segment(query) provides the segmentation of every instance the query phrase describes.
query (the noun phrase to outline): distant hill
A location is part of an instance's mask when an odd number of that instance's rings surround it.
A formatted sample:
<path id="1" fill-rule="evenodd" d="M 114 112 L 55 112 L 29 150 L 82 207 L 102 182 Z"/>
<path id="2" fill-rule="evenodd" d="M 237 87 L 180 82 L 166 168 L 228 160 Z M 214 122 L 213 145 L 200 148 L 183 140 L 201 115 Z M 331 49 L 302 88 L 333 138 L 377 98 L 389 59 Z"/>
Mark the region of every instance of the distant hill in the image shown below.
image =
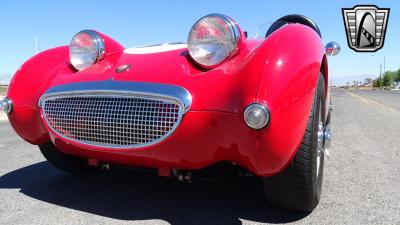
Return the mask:
<path id="1" fill-rule="evenodd" d="M 12 76 L 13 75 L 7 74 L 0 74 L 0 85 L 8 85 L 10 83 Z"/>
<path id="2" fill-rule="evenodd" d="M 339 86 L 344 85 L 348 84 L 346 83 L 349 82 L 351 84 L 353 84 L 353 81 L 360 81 L 364 82 L 365 79 L 368 78 L 374 79 L 378 76 L 374 75 L 366 74 L 365 75 L 347 76 L 340 77 L 334 76 L 333 77 L 333 85 Z"/>

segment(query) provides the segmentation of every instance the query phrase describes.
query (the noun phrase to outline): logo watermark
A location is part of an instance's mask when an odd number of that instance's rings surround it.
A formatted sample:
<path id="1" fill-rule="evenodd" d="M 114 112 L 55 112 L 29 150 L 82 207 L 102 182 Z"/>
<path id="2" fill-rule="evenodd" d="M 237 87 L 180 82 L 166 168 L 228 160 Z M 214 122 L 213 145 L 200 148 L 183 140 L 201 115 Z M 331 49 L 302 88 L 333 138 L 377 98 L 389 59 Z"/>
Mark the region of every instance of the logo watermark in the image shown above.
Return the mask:
<path id="1" fill-rule="evenodd" d="M 347 36 L 348 46 L 355 51 L 360 52 L 373 52 L 377 51 L 383 47 L 387 25 L 390 9 L 388 8 L 379 8 L 374 5 L 358 5 L 352 8 L 342 8 L 343 17 Z"/>

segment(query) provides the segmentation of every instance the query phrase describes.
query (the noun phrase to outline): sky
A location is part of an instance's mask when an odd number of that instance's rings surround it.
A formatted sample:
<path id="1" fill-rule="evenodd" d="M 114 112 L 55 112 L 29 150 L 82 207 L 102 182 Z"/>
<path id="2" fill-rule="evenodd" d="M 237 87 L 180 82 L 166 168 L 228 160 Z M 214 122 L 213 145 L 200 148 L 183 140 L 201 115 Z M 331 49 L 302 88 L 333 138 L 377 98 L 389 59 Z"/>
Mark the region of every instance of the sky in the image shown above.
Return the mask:
<path id="1" fill-rule="evenodd" d="M 242 28 L 247 31 L 250 37 L 254 36 L 261 24 L 273 21 L 285 15 L 294 13 L 306 15 L 316 21 L 321 31 L 324 44 L 334 40 L 341 45 L 342 51 L 338 56 L 329 58 L 330 73 L 333 77 L 333 82 L 337 84 L 349 80 L 361 80 L 366 77 L 373 78 L 379 76 L 379 65 L 383 64 L 385 58 L 386 70 L 396 70 L 400 68 L 400 60 L 398 56 L 400 51 L 400 1 L 353 1 L 347 0 L 317 1 L 296 1 L 292 0 L 268 1 L 203 0 L 199 1 L 157 1 L 153 0 L 139 1 L 95 1 L 91 0 L 51 1 L 44 1 L 0 0 L 0 27 L 2 31 L 0 37 L 0 79 L 6 79 L 3 75 L 12 76 L 21 64 L 35 54 L 35 38 L 37 37 L 40 51 L 63 45 L 68 45 L 74 34 L 84 29 L 94 29 L 111 36 L 127 48 L 142 45 L 181 41 L 186 41 L 189 30 L 195 21 L 205 15 L 212 13 L 221 13 L 230 16 L 236 20 Z M 374 53 L 356 53 L 348 47 L 346 37 L 341 8 L 350 8 L 358 4 L 372 4 L 385 8 L 391 8 L 386 35 L 384 48 Z M 262 36 L 267 28 L 261 29 Z"/>

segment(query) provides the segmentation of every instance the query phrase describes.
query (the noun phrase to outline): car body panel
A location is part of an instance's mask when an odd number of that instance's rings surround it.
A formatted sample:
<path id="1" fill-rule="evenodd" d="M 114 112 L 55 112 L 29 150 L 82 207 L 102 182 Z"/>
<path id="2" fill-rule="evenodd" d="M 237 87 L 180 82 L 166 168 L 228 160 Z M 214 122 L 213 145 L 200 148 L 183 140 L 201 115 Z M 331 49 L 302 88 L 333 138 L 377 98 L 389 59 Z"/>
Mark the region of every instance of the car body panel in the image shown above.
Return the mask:
<path id="1" fill-rule="evenodd" d="M 259 176 L 270 176 L 283 170 L 291 160 L 302 140 L 315 91 L 317 78 L 325 57 L 324 48 L 318 35 L 309 27 L 298 24 L 289 24 L 277 30 L 265 39 L 243 39 L 239 52 L 235 57 L 213 69 L 204 69 L 195 64 L 189 56 L 186 48 L 162 52 L 143 54 L 129 54 L 123 52 L 123 47 L 105 35 L 101 34 L 105 41 L 107 53 L 103 60 L 80 72 L 75 71 L 69 62 L 68 47 L 65 46 L 45 51 L 28 60 L 16 73 L 10 85 L 8 96 L 14 103 L 14 112 L 9 115 L 10 122 L 18 134 L 28 142 L 39 145 L 44 144 L 51 140 L 57 148 L 68 154 L 118 164 L 156 168 L 200 169 L 220 161 L 233 161 Z M 61 85 L 79 82 L 100 82 L 108 80 L 119 82 L 142 82 L 172 84 L 185 88 L 192 96 L 192 104 L 189 110 L 184 116 L 180 125 L 172 135 L 160 143 L 139 149 L 111 149 L 89 146 L 65 139 L 51 131 L 43 119 L 38 105 L 39 99 L 48 89 Z M 247 127 L 243 119 L 243 111 L 252 102 L 262 102 L 270 109 L 271 119 L 267 127 L 257 130 Z M 116 67 L 130 64 L 130 70 L 123 72 L 117 72 Z M 327 68 L 323 73 L 328 79 Z"/>

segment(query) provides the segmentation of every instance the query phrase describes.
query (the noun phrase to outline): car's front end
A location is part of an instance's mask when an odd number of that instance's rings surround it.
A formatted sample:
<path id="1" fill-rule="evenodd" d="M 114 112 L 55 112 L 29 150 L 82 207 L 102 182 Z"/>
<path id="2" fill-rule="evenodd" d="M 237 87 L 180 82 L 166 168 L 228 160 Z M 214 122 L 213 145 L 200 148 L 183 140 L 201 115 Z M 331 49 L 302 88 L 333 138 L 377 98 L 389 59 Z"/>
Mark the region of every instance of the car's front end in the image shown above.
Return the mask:
<path id="1" fill-rule="evenodd" d="M 300 24 L 289 24 L 277 30 L 264 39 L 249 39 L 231 18 L 214 13 L 199 20 L 193 27 L 189 35 L 188 44 L 180 43 L 166 44 L 125 49 L 110 37 L 92 30 L 85 30 L 75 35 L 70 45 L 47 50 L 33 57 L 20 67 L 11 82 L 7 98 L 1 101 L 2 110 L 6 112 L 13 127 L 20 136 L 30 143 L 41 146 L 51 145 L 64 154 L 82 159 L 87 164 L 94 166 L 105 163 L 158 169 L 160 174 L 168 176 L 174 170 L 189 170 L 200 169 L 223 161 L 239 165 L 257 176 L 268 177 L 283 171 L 292 160 L 303 139 L 317 87 L 318 75 L 322 74 L 326 79 L 328 75 L 324 48 L 318 34 L 308 27 Z"/>

